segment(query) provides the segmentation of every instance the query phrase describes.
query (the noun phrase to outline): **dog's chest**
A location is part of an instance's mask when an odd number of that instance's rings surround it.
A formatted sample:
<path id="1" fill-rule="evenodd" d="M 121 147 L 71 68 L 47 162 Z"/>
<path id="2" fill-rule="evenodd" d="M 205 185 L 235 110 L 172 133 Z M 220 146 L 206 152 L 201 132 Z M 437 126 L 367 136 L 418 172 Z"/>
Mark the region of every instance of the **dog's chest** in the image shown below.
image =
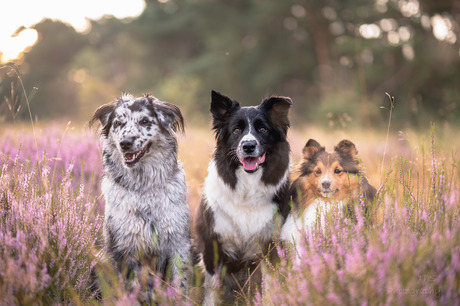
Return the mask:
<path id="1" fill-rule="evenodd" d="M 115 184 L 106 178 L 102 184 L 102 190 L 106 199 L 105 218 L 105 225 L 113 234 L 114 246 L 123 250 L 130 250 L 141 253 L 148 252 L 155 252 L 162 247 L 177 222 L 175 219 L 176 215 L 170 211 L 168 213 L 169 200 L 164 192 L 148 192 L 142 193 L 129 191 Z"/>
<path id="2" fill-rule="evenodd" d="M 325 228 L 326 217 L 331 211 L 336 210 L 340 215 L 345 206 L 343 201 L 333 202 L 329 202 L 318 199 L 314 201 L 301 212 L 291 212 L 286 220 L 281 232 L 281 239 L 285 241 L 289 241 L 293 243 L 298 243 L 301 238 L 301 234 L 307 230 L 312 231 L 317 221 L 319 221 L 323 232 Z"/>
<path id="3" fill-rule="evenodd" d="M 270 241 L 273 235 L 275 225 L 274 224 L 275 215 L 277 210 L 277 204 L 273 202 L 273 198 L 279 186 L 267 186 L 261 181 L 262 169 L 255 173 L 249 174 L 245 173 L 242 169 L 237 169 L 237 183 L 235 189 L 233 189 L 221 179 L 217 172 L 214 162 L 211 162 L 208 171 L 208 175 L 205 182 L 205 195 L 211 210 L 213 211 L 214 223 L 214 231 L 220 236 L 222 245 L 227 253 L 235 253 L 242 252 L 249 257 L 259 252 L 262 245 Z"/>

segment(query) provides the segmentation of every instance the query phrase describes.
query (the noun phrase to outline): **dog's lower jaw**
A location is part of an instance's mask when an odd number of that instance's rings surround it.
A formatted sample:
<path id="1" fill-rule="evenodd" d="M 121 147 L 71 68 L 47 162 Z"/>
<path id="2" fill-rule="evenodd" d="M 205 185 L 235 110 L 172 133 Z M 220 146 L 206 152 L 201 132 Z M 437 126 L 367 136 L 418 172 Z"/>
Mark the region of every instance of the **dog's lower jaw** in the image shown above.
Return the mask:
<path id="1" fill-rule="evenodd" d="M 130 168 L 136 165 L 142 158 L 145 154 L 149 152 L 151 144 L 153 143 L 149 142 L 148 144 L 144 146 L 141 150 L 135 152 L 123 153 L 123 159 L 126 166 Z"/>

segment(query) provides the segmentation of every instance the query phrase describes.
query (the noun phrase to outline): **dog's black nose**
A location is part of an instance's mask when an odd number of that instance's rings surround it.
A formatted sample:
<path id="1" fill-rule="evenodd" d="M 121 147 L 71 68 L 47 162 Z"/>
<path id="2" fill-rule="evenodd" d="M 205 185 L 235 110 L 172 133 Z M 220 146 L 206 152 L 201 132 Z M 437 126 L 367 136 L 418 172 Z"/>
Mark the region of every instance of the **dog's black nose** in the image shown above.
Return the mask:
<path id="1" fill-rule="evenodd" d="M 329 189 L 331 185 L 331 182 L 329 181 L 323 181 L 322 183 L 322 187 L 325 189 Z"/>
<path id="2" fill-rule="evenodd" d="M 252 140 L 247 140 L 249 141 L 244 141 L 242 145 L 243 151 L 246 153 L 250 153 L 254 152 L 255 149 L 257 144 L 256 141 Z"/>
<path id="3" fill-rule="evenodd" d="M 133 145 L 133 141 L 129 139 L 125 139 L 120 142 L 120 146 L 122 149 L 123 150 L 127 150 L 131 149 L 132 145 Z"/>

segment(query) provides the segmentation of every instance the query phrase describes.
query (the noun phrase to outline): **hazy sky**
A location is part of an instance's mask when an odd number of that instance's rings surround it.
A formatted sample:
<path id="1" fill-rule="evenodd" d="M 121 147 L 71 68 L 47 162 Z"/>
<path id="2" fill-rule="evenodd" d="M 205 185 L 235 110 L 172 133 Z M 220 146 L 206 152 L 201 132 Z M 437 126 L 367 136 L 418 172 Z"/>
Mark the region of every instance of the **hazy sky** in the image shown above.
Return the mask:
<path id="1" fill-rule="evenodd" d="M 106 15 L 113 15 L 118 18 L 132 17 L 137 16 L 142 12 L 145 6 L 144 0 L 80 0 L 76 1 L 60 0 L 0 0 L 0 62 L 6 62 L 17 57 L 26 47 L 34 44 L 37 38 L 37 34 L 35 30 L 25 30 L 15 37 L 11 36 L 22 26 L 28 28 L 39 22 L 44 18 L 58 19 L 71 25 L 78 31 L 84 31 L 88 29 L 88 23 L 87 18 L 96 20 Z"/>

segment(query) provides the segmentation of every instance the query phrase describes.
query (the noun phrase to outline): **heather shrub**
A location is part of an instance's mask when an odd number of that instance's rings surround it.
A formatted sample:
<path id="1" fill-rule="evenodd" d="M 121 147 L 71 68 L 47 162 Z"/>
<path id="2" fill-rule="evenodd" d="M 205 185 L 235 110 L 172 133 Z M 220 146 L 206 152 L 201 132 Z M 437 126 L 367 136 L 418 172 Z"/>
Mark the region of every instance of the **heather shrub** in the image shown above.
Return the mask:
<path id="1" fill-rule="evenodd" d="M 88 194 L 82 182 L 77 189 L 72 187 L 79 182 L 72 179 L 73 163 L 70 164 L 61 181 L 55 182 L 50 177 L 51 170 L 46 159 L 36 163 L 22 161 L 18 154 L 13 161 L 6 158 L 0 159 L 0 267 L 0 304 L 70 303 L 73 299 L 82 300 L 89 299 L 92 293 L 89 289 L 91 281 L 90 273 L 95 261 L 92 252 L 102 224 L 102 218 L 95 208 L 96 201 Z"/>
<path id="2" fill-rule="evenodd" d="M 265 262 L 262 288 L 255 288 L 255 298 L 243 297 L 248 304 L 261 305 L 283 305 L 426 304 L 454 305 L 460 303 L 460 218 L 457 152 L 446 158 L 433 144 L 426 154 L 422 145 L 412 160 L 397 157 L 399 152 L 392 152 L 391 166 L 379 174 L 376 152 L 369 149 L 372 145 L 359 147 L 368 170 L 367 175 L 379 190 L 377 199 L 371 210 L 364 210 L 364 203 L 356 203 L 355 212 L 356 220 L 340 217 L 336 210 L 328 216 L 324 233 L 318 226 L 298 247 L 299 261 L 290 249 L 278 244 L 275 250 L 281 257 L 275 265 Z M 141 293 L 140 286 L 127 293 L 109 264 L 97 256 L 103 246 L 98 240 L 101 236 L 103 201 L 100 196 L 100 179 L 102 175 L 101 149 L 95 132 L 53 125 L 35 129 L 35 136 L 29 129 L 9 128 L 0 131 L 0 268 L 0 304 L 93 304 L 134 305 Z M 189 185 L 189 204 L 193 213 L 197 204 L 214 140 L 207 130 L 190 129 L 185 137 L 179 139 L 180 152 Z M 196 267 L 190 281 L 190 289 L 186 295 L 158 278 L 154 280 L 155 301 L 160 305 L 199 305 L 202 294 L 202 271 Z M 294 154 L 301 151 L 305 138 L 299 131 L 292 131 L 290 140 Z M 91 271 L 95 267 L 101 299 L 93 292 Z M 383 182 L 380 187 L 375 181 L 380 175 Z"/>
<path id="3" fill-rule="evenodd" d="M 101 150 L 96 133 L 83 128 L 79 129 L 72 126 L 70 122 L 65 126 L 56 123 L 52 125 L 39 126 L 33 131 L 28 128 L 22 128 L 6 127 L 0 134 L 0 157 L 6 162 L 11 163 L 15 158 L 25 163 L 29 162 L 32 164 L 46 162 L 49 172 L 50 180 L 54 182 L 60 182 L 63 178 L 67 170 L 72 164 L 72 170 L 71 175 L 73 180 L 84 180 L 86 188 L 95 192 L 99 192 L 98 188 L 102 172 Z"/>

